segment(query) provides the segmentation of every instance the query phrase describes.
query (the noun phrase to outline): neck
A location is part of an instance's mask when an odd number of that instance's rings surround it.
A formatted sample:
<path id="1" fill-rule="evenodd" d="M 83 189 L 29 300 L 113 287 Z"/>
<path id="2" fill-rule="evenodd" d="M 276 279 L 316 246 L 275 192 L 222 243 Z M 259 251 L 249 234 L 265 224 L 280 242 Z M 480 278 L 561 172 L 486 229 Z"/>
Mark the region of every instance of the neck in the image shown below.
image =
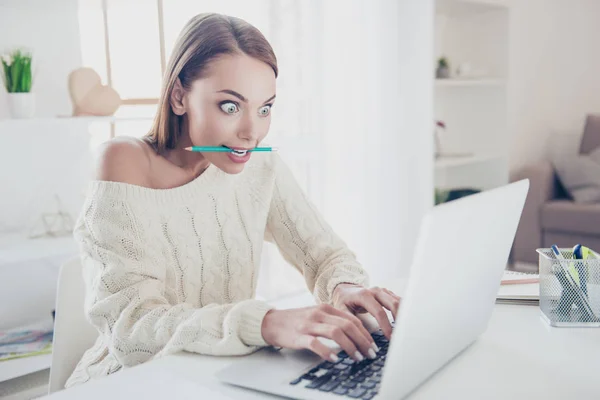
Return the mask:
<path id="1" fill-rule="evenodd" d="M 211 163 L 200 153 L 188 151 L 184 148 L 192 146 L 192 143 L 188 132 L 187 125 L 184 121 L 183 134 L 179 139 L 175 148 L 167 151 L 165 155 L 165 158 L 174 164 L 186 171 L 195 176 L 200 175 Z"/>

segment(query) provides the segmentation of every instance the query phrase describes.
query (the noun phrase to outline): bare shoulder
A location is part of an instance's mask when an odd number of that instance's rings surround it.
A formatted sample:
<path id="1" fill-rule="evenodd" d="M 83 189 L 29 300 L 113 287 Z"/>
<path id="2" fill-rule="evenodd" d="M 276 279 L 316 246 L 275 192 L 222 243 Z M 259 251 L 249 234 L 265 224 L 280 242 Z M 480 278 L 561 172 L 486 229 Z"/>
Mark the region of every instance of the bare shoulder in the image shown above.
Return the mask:
<path id="1" fill-rule="evenodd" d="M 96 179 L 106 181 L 120 182 L 142 186 L 148 186 L 150 181 L 151 150 L 149 146 L 140 139 L 129 137 L 117 137 L 101 145 L 97 156 Z"/>

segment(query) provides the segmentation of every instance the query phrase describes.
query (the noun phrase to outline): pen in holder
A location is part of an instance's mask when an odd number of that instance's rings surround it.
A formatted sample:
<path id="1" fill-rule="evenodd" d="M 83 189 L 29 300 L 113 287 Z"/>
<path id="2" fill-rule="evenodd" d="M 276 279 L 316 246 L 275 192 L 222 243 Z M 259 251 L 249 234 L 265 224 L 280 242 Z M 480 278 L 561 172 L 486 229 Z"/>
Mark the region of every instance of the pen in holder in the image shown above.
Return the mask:
<path id="1" fill-rule="evenodd" d="M 553 253 L 552 249 L 537 249 L 539 256 L 540 307 L 543 318 L 552 326 L 561 327 L 600 327 L 600 256 L 594 253 L 594 256 L 584 260 L 575 258 L 572 249 L 556 249 L 558 256 Z"/>

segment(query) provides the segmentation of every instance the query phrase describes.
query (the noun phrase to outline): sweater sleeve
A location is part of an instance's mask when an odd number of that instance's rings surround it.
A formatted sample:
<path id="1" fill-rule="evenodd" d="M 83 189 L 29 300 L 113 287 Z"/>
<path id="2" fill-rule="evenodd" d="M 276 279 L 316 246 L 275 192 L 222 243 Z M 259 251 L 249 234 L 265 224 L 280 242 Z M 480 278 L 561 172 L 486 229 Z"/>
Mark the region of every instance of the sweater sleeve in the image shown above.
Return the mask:
<path id="1" fill-rule="evenodd" d="M 170 304 L 165 295 L 166 268 L 153 260 L 151 245 L 145 239 L 142 218 L 134 213 L 131 204 L 124 201 L 95 196 L 87 199 L 74 232 L 80 246 L 86 292 L 85 308 L 88 320 L 103 335 L 111 353 L 123 366 L 132 366 L 160 356 L 174 353 L 182 350 L 211 355 L 236 355 L 247 354 L 266 344 L 261 333 L 261 327 L 264 316 L 272 307 L 264 302 L 252 299 L 233 304 L 209 304 L 201 308 L 193 307 L 190 303 Z"/>
<path id="2" fill-rule="evenodd" d="M 339 283 L 349 283 L 367 286 L 369 281 L 367 273 L 361 266 L 353 253 L 327 223 L 300 187 L 289 168 L 277 154 L 273 154 L 273 162 L 272 167 L 275 174 L 275 179 L 267 223 L 266 236 L 267 240 L 275 243 L 285 259 L 302 273 L 309 289 L 319 303 L 331 303 L 333 290 Z"/>

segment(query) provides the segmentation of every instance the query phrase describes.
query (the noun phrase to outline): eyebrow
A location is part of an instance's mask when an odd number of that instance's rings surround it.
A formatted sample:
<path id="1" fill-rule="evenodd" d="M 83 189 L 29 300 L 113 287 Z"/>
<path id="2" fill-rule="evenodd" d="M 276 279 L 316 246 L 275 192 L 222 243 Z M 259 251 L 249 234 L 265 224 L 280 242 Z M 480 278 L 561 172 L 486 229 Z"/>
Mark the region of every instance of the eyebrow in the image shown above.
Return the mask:
<path id="1" fill-rule="evenodd" d="M 234 96 L 238 98 L 242 101 L 247 103 L 249 101 L 244 96 L 237 92 L 233 90 L 227 89 L 222 90 L 218 91 L 218 93 L 226 93 Z M 276 95 L 273 95 L 272 97 L 263 102 L 263 104 L 268 102 L 276 98 Z"/>

